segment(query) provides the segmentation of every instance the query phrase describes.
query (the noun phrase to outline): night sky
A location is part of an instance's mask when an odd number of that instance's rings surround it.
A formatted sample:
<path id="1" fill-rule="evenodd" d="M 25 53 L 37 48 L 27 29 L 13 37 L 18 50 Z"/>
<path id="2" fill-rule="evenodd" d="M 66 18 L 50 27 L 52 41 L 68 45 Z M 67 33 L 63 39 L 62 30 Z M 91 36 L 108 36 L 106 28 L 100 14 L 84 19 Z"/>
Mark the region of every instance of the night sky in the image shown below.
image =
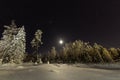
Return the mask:
<path id="1" fill-rule="evenodd" d="M 41 29 L 43 31 L 43 35 L 42 39 L 44 44 L 43 44 L 41 49 L 44 51 L 44 50 L 48 50 L 53 46 L 57 47 L 59 46 L 58 41 L 61 37 L 67 44 L 67 42 L 71 42 L 77 39 L 77 40 L 80 39 L 84 41 L 88 41 L 92 43 L 96 42 L 105 46 L 106 47 L 120 47 L 120 0 L 55 0 L 28 0 L 14 0 L 16 1 L 10 0 L 6 1 L 4 0 L 0 0 L 0 33 L 2 33 L 4 28 L 3 29 L 3 25 L 8 25 L 12 19 L 16 20 L 17 25 L 22 26 L 20 25 L 24 25 L 26 30 L 27 37 L 28 51 L 29 49 L 29 43 L 32 39 L 34 34 L 37 29 Z"/>

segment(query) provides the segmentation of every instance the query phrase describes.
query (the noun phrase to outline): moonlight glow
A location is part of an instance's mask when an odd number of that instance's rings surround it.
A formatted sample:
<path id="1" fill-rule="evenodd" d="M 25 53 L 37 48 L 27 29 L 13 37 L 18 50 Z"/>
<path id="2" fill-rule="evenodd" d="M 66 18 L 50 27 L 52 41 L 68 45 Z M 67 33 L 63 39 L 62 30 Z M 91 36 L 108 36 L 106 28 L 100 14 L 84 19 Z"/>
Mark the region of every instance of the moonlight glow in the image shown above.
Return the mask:
<path id="1" fill-rule="evenodd" d="M 59 40 L 59 44 L 63 44 L 63 40 Z"/>

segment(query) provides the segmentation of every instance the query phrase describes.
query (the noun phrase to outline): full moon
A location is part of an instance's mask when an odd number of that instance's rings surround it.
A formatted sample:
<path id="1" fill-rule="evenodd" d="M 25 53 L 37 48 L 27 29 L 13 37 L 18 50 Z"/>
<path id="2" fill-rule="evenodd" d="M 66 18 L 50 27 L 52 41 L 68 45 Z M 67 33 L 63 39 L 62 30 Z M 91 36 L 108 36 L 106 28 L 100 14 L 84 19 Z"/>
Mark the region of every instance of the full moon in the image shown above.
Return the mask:
<path id="1" fill-rule="evenodd" d="M 59 40 L 59 44 L 63 44 L 63 40 Z"/>

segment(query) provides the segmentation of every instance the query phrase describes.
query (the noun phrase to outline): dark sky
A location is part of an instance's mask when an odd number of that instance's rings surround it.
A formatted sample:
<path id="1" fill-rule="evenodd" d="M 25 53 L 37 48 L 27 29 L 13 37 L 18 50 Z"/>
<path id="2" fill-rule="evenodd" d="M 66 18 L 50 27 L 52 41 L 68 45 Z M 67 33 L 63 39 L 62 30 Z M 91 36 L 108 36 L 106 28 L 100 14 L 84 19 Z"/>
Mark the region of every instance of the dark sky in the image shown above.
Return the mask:
<path id="1" fill-rule="evenodd" d="M 10 0 L 6 1 L 4 0 L 0 0 L 0 33 L 4 32 L 3 31 L 3 25 L 6 24 L 10 24 L 11 19 L 15 19 L 17 24 L 20 25 L 24 25 L 26 29 L 27 35 L 27 44 L 32 40 L 34 33 L 37 29 L 42 29 L 43 33 L 43 43 L 44 43 L 42 47 L 44 50 L 45 48 L 47 49 L 51 48 L 53 46 L 58 46 L 58 42 L 59 38 L 64 38 L 62 39 L 66 41 L 64 42 L 71 42 L 77 39 L 80 39 L 84 41 L 88 41 L 92 43 L 96 42 L 103 45 L 107 47 L 120 47 L 120 0 L 18 0 Z"/>

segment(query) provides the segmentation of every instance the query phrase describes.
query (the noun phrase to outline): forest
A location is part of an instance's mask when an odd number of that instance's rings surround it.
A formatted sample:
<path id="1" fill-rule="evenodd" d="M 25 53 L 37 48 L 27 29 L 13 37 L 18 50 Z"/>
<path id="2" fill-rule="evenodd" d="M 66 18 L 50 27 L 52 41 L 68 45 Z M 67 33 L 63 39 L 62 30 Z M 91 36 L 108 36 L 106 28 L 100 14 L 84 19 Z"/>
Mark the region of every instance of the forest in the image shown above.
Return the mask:
<path id="1" fill-rule="evenodd" d="M 32 63 L 40 64 L 45 63 L 114 63 L 119 61 L 120 59 L 120 48 L 106 48 L 101 45 L 96 43 L 92 44 L 88 43 L 90 42 L 85 42 L 81 40 L 76 40 L 73 42 L 68 43 L 64 44 L 64 45 L 60 51 L 58 51 L 57 52 L 56 47 L 51 47 L 51 50 L 46 53 L 39 53 L 39 50 L 42 44 L 44 44 L 44 42 L 42 42 L 42 34 L 43 34 L 42 30 L 38 29 L 38 31 L 37 29 L 32 40 L 30 43 L 32 48 L 33 52 L 29 53 L 26 52 L 26 35 L 25 28 L 24 26 L 20 27 L 19 27 L 15 24 L 14 19 L 11 23 L 11 25 L 7 26 L 5 25 L 4 27 L 5 29 L 3 33 L 1 34 L 3 35 L 0 40 L 0 62 L 1 64 L 8 63 L 13 63 L 18 64 L 31 62 Z"/>

